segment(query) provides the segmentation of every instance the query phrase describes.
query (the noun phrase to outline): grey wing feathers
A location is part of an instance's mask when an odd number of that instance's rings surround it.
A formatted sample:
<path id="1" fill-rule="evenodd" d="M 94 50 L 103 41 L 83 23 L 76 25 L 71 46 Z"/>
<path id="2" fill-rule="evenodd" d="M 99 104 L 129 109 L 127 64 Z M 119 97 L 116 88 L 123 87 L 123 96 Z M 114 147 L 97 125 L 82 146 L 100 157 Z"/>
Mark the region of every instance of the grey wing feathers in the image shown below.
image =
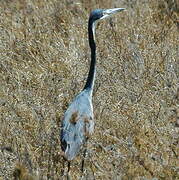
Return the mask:
<path id="1" fill-rule="evenodd" d="M 83 145 L 86 140 L 87 137 L 93 132 L 94 126 L 93 115 L 92 110 L 93 112 L 92 106 L 89 98 L 86 94 L 82 92 L 76 97 L 65 113 L 65 114 L 64 118 L 62 122 L 61 139 L 61 146 L 63 151 L 66 158 L 66 159 L 71 160 L 77 155 L 80 150 L 81 146 Z"/>

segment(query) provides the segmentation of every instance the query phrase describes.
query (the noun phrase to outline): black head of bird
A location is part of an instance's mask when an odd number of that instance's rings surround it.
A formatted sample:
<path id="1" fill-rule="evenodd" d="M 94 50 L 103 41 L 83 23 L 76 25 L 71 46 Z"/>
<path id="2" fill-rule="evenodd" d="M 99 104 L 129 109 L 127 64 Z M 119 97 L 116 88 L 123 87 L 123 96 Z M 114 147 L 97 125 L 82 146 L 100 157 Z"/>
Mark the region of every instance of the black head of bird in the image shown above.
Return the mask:
<path id="1" fill-rule="evenodd" d="M 97 9 L 93 10 L 90 14 L 90 18 L 89 19 L 93 21 L 93 22 L 97 20 L 106 18 L 107 17 L 111 16 L 111 15 L 121 11 L 125 9 L 123 8 L 115 8 L 111 9 Z"/>
<path id="2" fill-rule="evenodd" d="M 91 46 L 95 44 L 90 41 L 94 39 L 95 41 L 95 30 L 96 22 L 98 22 L 98 21 L 107 17 L 111 16 L 111 15 L 121 11 L 125 9 L 123 8 L 115 8 L 113 9 L 96 9 L 92 11 L 91 11 L 88 24 L 88 26 L 89 39 L 90 47 L 93 48 L 95 47 Z"/>

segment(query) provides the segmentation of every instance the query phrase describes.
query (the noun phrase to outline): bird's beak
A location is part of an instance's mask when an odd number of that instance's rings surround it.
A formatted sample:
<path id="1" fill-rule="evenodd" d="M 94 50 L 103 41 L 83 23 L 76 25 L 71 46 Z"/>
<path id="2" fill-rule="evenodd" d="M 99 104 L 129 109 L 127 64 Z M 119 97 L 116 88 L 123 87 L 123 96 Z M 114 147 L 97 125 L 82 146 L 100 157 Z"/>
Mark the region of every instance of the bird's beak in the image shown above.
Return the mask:
<path id="1" fill-rule="evenodd" d="M 109 9 L 103 10 L 103 16 L 100 18 L 103 19 L 111 15 L 121 11 L 125 10 L 125 8 L 115 8 L 113 9 Z"/>

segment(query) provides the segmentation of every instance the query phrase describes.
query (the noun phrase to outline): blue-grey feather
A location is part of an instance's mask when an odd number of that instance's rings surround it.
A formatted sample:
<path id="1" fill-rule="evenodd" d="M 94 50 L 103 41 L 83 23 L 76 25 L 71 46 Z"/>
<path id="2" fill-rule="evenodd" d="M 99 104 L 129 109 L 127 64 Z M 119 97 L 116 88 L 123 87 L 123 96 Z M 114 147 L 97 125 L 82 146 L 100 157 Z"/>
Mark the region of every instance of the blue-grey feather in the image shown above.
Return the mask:
<path id="1" fill-rule="evenodd" d="M 91 92 L 88 90 L 83 90 L 80 94 L 76 96 L 76 97 L 72 102 L 65 113 L 64 118 L 62 122 L 61 139 L 62 144 L 61 145 L 64 152 L 64 155 L 67 160 L 71 160 L 77 155 L 81 148 L 81 145 L 86 141 L 87 135 L 86 137 L 85 127 L 86 126 L 86 127 L 87 133 L 91 134 L 93 131 L 94 127 L 93 114 L 92 99 Z M 70 122 L 71 118 L 71 117 L 76 111 L 78 115 L 77 119 L 78 118 L 77 122 L 75 123 Z M 85 118 L 91 119 L 90 120 L 87 125 L 88 126 L 85 125 Z"/>

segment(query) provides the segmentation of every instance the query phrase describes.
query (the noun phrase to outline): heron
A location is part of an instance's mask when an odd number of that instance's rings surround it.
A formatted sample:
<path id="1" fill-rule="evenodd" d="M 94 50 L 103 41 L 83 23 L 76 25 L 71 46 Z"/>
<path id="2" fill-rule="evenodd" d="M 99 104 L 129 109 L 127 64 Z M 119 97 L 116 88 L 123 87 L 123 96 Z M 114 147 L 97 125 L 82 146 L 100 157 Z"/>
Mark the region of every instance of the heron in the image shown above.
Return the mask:
<path id="1" fill-rule="evenodd" d="M 92 100 L 93 91 L 96 72 L 96 51 L 95 34 L 95 30 L 96 24 L 99 20 L 103 19 L 123 10 L 125 8 L 114 8 L 112 9 L 96 9 L 91 11 L 88 22 L 88 36 L 89 44 L 91 51 L 91 61 L 87 79 L 86 83 L 84 87 L 80 93 L 75 97 L 67 109 L 64 115 L 61 125 L 61 132 L 60 136 L 61 144 L 61 148 L 63 152 L 63 156 L 68 162 L 68 173 L 70 170 L 70 163 L 79 153 L 82 147 L 84 147 L 87 141 L 94 131 L 94 120 Z M 85 148 L 83 157 L 81 170 L 83 171 L 84 163 L 84 159 L 86 151 L 86 148 Z"/>

